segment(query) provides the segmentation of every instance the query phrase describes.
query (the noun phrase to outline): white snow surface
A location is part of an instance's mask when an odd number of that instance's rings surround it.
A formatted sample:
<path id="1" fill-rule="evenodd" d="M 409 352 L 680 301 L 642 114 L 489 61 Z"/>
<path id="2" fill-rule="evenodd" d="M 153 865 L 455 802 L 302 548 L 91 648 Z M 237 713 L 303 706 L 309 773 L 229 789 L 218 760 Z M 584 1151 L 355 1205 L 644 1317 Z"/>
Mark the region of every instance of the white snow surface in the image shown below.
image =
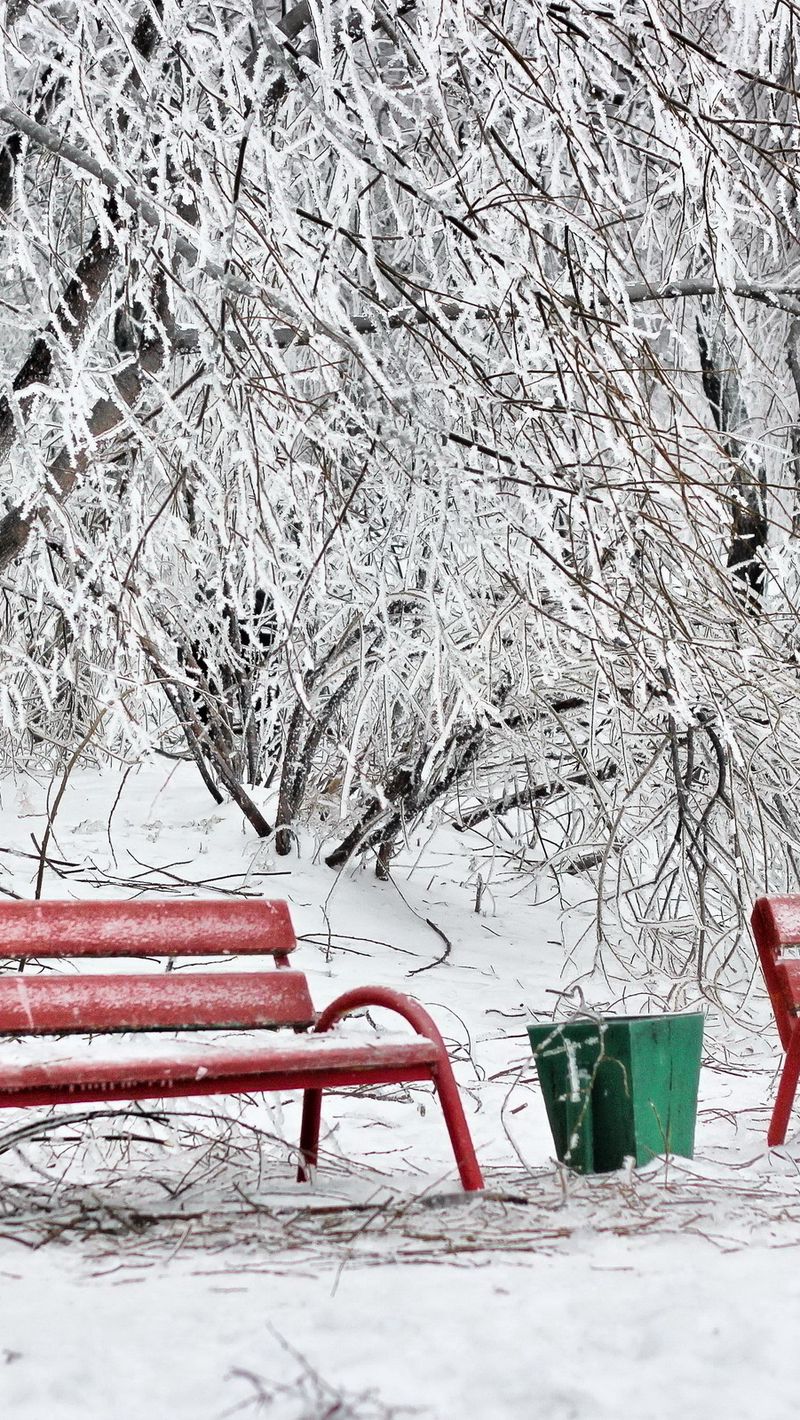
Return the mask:
<path id="1" fill-rule="evenodd" d="M 562 994 L 579 978 L 587 1005 L 629 1013 L 658 1009 L 656 986 L 593 971 L 591 889 L 577 880 L 570 898 L 490 857 L 478 836 L 441 832 L 408 845 L 389 883 L 379 883 L 362 864 L 335 876 L 306 843 L 288 860 L 254 839 L 233 807 L 215 808 L 189 767 L 155 764 L 132 773 L 74 773 L 54 824 L 43 896 L 76 899 L 163 893 L 212 898 L 230 890 L 288 899 L 301 943 L 292 964 L 307 972 L 317 1009 L 351 986 L 379 983 L 410 992 L 429 1008 L 448 1041 L 487 1183 L 487 1195 L 466 1197 L 459 1188 L 440 1112 L 427 1085 L 335 1093 L 324 1102 L 321 1166 L 311 1187 L 294 1182 L 299 1111 L 295 1097 L 148 1102 L 112 1117 L 102 1105 L 0 1115 L 0 1416 L 23 1420 L 207 1420 L 264 1415 L 280 1420 L 384 1420 L 396 1416 L 601 1420 L 605 1417 L 787 1417 L 796 1410 L 793 1376 L 800 1284 L 800 1112 L 786 1149 L 766 1152 L 765 1135 L 780 1057 L 765 1003 L 759 1008 L 763 1030 L 729 1021 L 689 987 L 669 1005 L 709 1011 L 695 1160 L 672 1159 L 602 1177 L 580 1178 L 556 1166 L 524 1026 L 569 1013 L 574 997 Z M 48 786 L 26 776 L 0 785 L 0 890 L 32 896 Z M 366 1040 L 398 1024 L 373 1011 L 348 1026 Z M 60 1058 L 105 1047 L 95 1039 L 52 1043 Z M 478 871 L 484 882 L 480 914 L 474 911 Z"/>

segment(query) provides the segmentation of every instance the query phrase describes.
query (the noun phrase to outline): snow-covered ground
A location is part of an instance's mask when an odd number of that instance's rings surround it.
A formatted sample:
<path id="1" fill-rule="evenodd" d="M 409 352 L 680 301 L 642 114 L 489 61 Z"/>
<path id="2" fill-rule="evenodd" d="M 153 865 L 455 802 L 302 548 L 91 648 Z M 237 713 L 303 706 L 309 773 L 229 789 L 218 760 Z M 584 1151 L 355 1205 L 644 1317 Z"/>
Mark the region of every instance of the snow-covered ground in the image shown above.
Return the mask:
<path id="1" fill-rule="evenodd" d="M 560 995 L 591 959 L 592 905 L 578 882 L 570 902 L 506 864 L 475 858 L 481 844 L 443 833 L 408 849 L 390 884 L 357 867 L 337 877 L 314 859 L 310 846 L 282 861 L 244 829 L 235 808 L 215 809 L 189 767 L 163 764 L 136 771 L 74 774 L 57 814 L 43 886 L 46 897 L 245 891 L 288 898 L 302 941 L 296 963 L 307 971 L 318 1008 L 351 984 L 381 983 L 409 991 L 428 1005 L 449 1041 L 488 1186 L 486 1195 L 466 1199 L 459 1191 L 441 1117 L 425 1085 L 327 1099 L 324 1150 L 314 1187 L 295 1185 L 291 1152 L 299 1125 L 296 1100 L 179 1102 L 88 1124 L 61 1111 L 57 1127 L 36 1134 L 43 1112 L 0 1117 L 0 1414 L 28 1419 L 219 1420 L 228 1415 L 268 1415 L 278 1420 L 382 1420 L 395 1415 L 543 1418 L 789 1416 L 795 1409 L 793 1374 L 800 1281 L 800 1138 L 768 1156 L 765 1135 L 778 1057 L 775 1040 L 709 1015 L 695 1159 L 660 1161 L 641 1171 L 581 1179 L 556 1167 L 524 1025 L 571 1009 L 575 1000 Z M 45 820 L 46 785 L 25 777 L 0 789 L 0 890 L 32 894 Z M 620 981 L 584 978 L 587 1004 L 635 1012 L 649 1003 L 620 970 Z M 688 991 L 678 1004 L 708 1009 Z M 475 912 L 478 872 L 486 884 Z"/>

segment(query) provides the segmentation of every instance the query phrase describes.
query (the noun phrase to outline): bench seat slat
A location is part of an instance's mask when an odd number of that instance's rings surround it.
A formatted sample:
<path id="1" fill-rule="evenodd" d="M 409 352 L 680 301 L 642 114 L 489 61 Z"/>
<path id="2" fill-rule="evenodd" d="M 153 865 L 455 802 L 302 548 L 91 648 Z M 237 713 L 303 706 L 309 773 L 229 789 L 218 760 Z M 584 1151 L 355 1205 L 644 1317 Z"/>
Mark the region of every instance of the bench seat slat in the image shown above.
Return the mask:
<path id="1" fill-rule="evenodd" d="M 213 956 L 229 954 L 283 954 L 292 951 L 297 943 L 286 902 L 248 899 L 198 903 L 189 899 L 158 902 L 35 902 L 3 903 L 0 918 L 0 958 L 32 958 L 150 956 Z"/>
<path id="2" fill-rule="evenodd" d="M 36 976 L 17 974 L 0 978 L 0 1034 L 59 1034 L 171 1029 L 307 1027 L 314 1022 L 314 1012 L 305 975 L 301 971 L 274 971 L 262 972 L 189 973 L 183 972 L 132 975 Z"/>
<path id="3" fill-rule="evenodd" d="M 797 1014 L 800 1010 L 800 960 L 783 959 L 778 961 L 775 968 L 775 979 L 784 996 L 787 1009 L 791 1012 Z"/>
<path id="4" fill-rule="evenodd" d="M 0 1065 L 0 1105 L 11 1106 L 20 1102 L 20 1096 L 56 1096 L 61 1099 L 132 1097 L 131 1091 L 143 1091 L 151 1097 L 173 1094 L 213 1093 L 217 1084 L 220 1092 L 245 1092 L 274 1088 L 277 1077 L 286 1082 L 283 1087 L 296 1088 L 292 1077 L 312 1086 L 316 1077 L 324 1077 L 333 1087 L 337 1076 L 360 1082 L 431 1077 L 438 1055 L 435 1043 L 423 1038 L 361 1043 L 316 1035 L 287 1043 L 279 1041 L 273 1046 L 227 1052 L 212 1049 L 198 1054 L 148 1059 L 73 1059 L 40 1063 Z"/>

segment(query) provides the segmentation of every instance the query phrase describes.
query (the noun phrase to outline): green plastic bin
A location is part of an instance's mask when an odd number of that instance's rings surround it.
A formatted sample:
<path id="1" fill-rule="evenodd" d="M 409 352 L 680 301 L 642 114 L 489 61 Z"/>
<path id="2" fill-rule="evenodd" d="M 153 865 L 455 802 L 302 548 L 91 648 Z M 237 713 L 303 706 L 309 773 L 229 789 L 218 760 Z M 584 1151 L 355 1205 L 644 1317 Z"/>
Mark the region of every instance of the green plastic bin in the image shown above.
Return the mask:
<path id="1" fill-rule="evenodd" d="M 579 1019 L 566 1023 L 528 1026 L 528 1030 L 558 1158 L 580 1173 L 605 1172 L 620 1168 L 626 1158 L 633 1158 L 638 1166 L 666 1153 L 692 1158 L 704 1021 L 703 1013 L 659 1016 L 618 1017 L 600 1021 Z"/>

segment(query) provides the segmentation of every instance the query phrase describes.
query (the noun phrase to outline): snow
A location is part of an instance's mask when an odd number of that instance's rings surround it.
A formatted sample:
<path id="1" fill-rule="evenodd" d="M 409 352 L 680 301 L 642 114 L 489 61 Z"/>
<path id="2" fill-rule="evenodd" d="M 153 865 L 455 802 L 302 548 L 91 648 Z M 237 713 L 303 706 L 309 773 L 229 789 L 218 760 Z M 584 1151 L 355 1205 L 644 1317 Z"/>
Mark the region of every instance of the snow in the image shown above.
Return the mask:
<path id="1" fill-rule="evenodd" d="M 549 885 L 483 865 L 482 914 L 475 914 L 475 878 L 446 832 L 409 847 L 389 884 L 358 868 L 338 877 L 315 861 L 309 843 L 277 871 L 269 848 L 243 830 L 235 808 L 213 810 L 191 768 L 150 766 L 129 775 L 107 834 L 121 775 L 87 771 L 74 774 L 55 824 L 51 851 L 65 878 L 46 870 L 46 897 L 132 896 L 145 882 L 166 892 L 214 897 L 219 886 L 286 897 L 302 938 L 294 964 L 307 972 L 318 1009 L 351 985 L 384 984 L 412 992 L 430 1009 L 448 1041 L 487 1181 L 486 1197 L 461 1195 L 441 1117 L 426 1085 L 336 1094 L 325 1100 L 321 1165 L 310 1189 L 293 1182 L 299 1106 L 294 1098 L 180 1101 L 86 1122 L 87 1109 L 61 1111 L 54 1129 L 44 1111 L 6 1111 L 0 1121 L 0 1414 L 23 1420 L 189 1417 L 194 1420 L 266 1414 L 278 1420 L 383 1420 L 392 1415 L 573 1418 L 791 1414 L 800 1235 L 797 1138 L 768 1155 L 764 1139 L 779 1057 L 773 1030 L 746 1030 L 709 1011 L 695 1160 L 658 1160 L 645 1169 L 592 1178 L 572 1176 L 555 1166 L 524 1022 L 564 1014 L 577 976 L 590 1007 L 617 995 L 617 1011 L 654 1008 L 643 987 L 589 977 L 591 902 L 555 900 Z M 2 785 L 2 888 L 30 895 L 38 866 L 28 833 L 40 834 L 47 785 L 27 778 Z M 364 1018 L 353 1026 L 366 1041 L 374 1027 Z"/>
<path id="2" fill-rule="evenodd" d="M 15 1297 L 14 1321 L 3 1344 L 20 1355 L 4 1368 L 0 1389 L 10 1414 L 32 1415 L 205 1416 L 260 1413 L 325 1415 L 324 1409 L 303 1410 L 295 1392 L 258 1412 L 254 1376 L 268 1387 L 302 1378 L 304 1358 L 351 1402 L 339 1414 L 371 1415 L 364 1392 L 421 1415 L 468 1415 L 497 1420 L 518 1415 L 564 1420 L 580 1416 L 659 1415 L 790 1415 L 792 1408 L 795 1320 L 800 1282 L 791 1254 L 741 1251 L 727 1257 L 678 1238 L 646 1250 L 604 1240 L 580 1242 L 570 1256 L 530 1256 L 516 1266 L 503 1261 L 472 1269 L 415 1265 L 393 1267 L 390 1279 L 367 1268 L 318 1265 L 313 1276 L 272 1267 L 242 1274 L 234 1264 L 206 1268 L 180 1260 L 139 1271 L 112 1265 L 80 1275 L 39 1255 L 2 1280 Z M 767 1317 L 753 1304 L 755 1287 L 782 1298 Z M 285 1351 L 279 1337 L 289 1340 L 297 1354 Z M 385 1300 L 376 1308 L 377 1287 Z"/>

